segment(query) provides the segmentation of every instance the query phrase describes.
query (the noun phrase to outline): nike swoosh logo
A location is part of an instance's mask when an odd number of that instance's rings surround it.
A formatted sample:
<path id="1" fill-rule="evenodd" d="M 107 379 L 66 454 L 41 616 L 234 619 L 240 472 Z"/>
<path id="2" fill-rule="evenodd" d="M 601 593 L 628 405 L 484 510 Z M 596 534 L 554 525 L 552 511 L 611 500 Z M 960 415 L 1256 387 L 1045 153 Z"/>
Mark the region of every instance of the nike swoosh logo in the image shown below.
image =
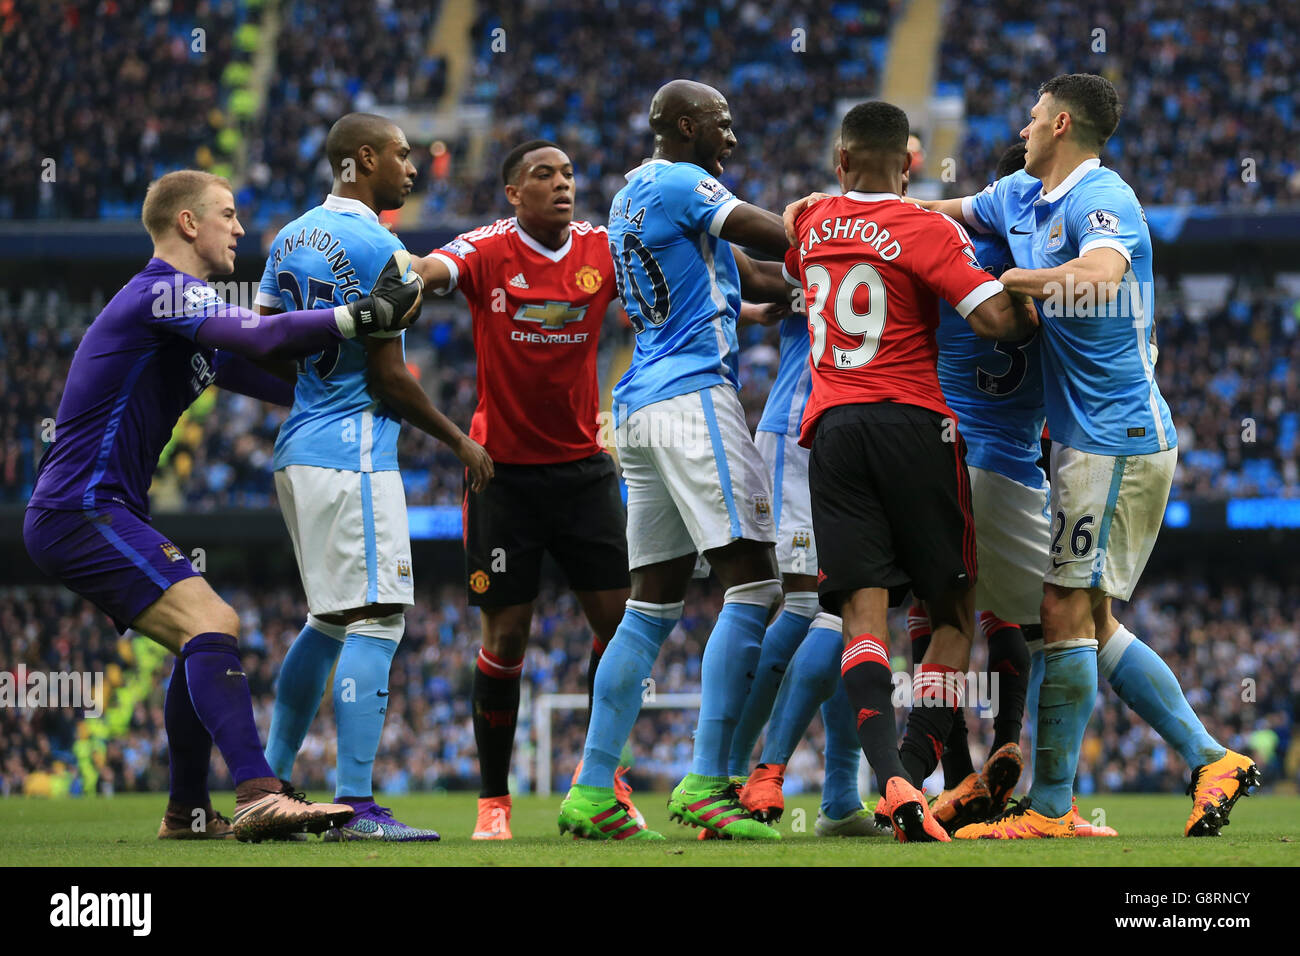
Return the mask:
<path id="1" fill-rule="evenodd" d="M 1052 562 L 1053 568 L 1059 568 L 1071 562 L 1059 562 L 1053 557 Z"/>
<path id="2" fill-rule="evenodd" d="M 229 669 L 225 672 L 227 676 L 246 676 L 245 672 L 239 671 L 234 671 Z"/>
<path id="3" fill-rule="evenodd" d="M 1033 233 L 1030 231 L 1021 231 L 1015 228 L 1016 227 L 1011 227 L 1010 232 L 1017 235 L 1029 235 Z"/>
<path id="4" fill-rule="evenodd" d="M 382 697 L 390 695 L 388 691 L 379 691 L 378 690 L 377 695 Z"/>

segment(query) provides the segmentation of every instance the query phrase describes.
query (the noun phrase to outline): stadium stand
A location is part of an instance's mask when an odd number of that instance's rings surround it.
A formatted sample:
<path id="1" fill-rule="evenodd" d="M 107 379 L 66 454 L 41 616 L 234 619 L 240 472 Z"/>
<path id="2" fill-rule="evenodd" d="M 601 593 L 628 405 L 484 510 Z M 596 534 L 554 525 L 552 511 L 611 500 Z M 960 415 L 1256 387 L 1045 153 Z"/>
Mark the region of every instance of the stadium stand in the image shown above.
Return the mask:
<path id="1" fill-rule="evenodd" d="M 1093 3 L 1059 0 L 1045 4 L 1026 0 L 977 0 L 948 6 L 940 58 L 938 93 L 957 93 L 964 99 L 967 130 L 950 196 L 966 196 L 986 185 L 990 171 L 988 157 L 1025 127 L 1040 82 L 1062 72 L 1098 72 L 1114 82 L 1125 107 L 1118 130 L 1107 146 L 1103 161 L 1132 185 L 1147 205 L 1226 203 L 1261 207 L 1300 200 L 1300 158 L 1294 136 L 1300 93 L 1286 78 L 1295 76 L 1300 26 L 1300 7 L 1278 8 L 1261 0 L 1146 0 Z M 1205 162 L 1186 163 L 1187 156 L 1205 156 Z"/>

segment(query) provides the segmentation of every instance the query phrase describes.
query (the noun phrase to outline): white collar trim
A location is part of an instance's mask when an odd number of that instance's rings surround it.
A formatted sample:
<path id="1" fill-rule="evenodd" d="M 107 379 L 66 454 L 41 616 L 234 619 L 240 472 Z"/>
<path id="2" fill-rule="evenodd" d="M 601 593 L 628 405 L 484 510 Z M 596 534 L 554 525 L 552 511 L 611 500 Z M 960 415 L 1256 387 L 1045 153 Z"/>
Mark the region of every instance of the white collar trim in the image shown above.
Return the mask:
<path id="1" fill-rule="evenodd" d="M 845 198 L 849 198 L 857 201 L 866 202 L 872 202 L 892 200 L 901 200 L 900 194 L 885 192 L 865 193 L 857 190 L 853 190 L 843 194 Z"/>
<path id="2" fill-rule="evenodd" d="M 358 200 L 330 194 L 326 198 L 323 204 L 324 208 L 331 211 L 355 213 L 378 224 L 378 216 L 370 207 Z"/>
<path id="3" fill-rule="evenodd" d="M 521 241 L 531 250 L 553 262 L 559 262 L 568 254 L 573 244 L 573 230 L 571 225 L 564 244 L 558 249 L 553 250 L 543 245 L 525 231 L 518 223 L 517 218 L 512 218 L 512 223 Z"/>
<path id="4" fill-rule="evenodd" d="M 1050 193 L 1041 192 L 1036 202 L 1055 203 L 1065 196 L 1070 190 L 1092 170 L 1100 168 L 1101 164 L 1099 158 L 1095 157 L 1083 161 Z"/>
<path id="5" fill-rule="evenodd" d="M 626 173 L 624 178 L 629 182 L 642 171 L 653 165 L 671 165 L 670 161 L 660 158 L 650 158 L 645 160 L 642 164 Z"/>

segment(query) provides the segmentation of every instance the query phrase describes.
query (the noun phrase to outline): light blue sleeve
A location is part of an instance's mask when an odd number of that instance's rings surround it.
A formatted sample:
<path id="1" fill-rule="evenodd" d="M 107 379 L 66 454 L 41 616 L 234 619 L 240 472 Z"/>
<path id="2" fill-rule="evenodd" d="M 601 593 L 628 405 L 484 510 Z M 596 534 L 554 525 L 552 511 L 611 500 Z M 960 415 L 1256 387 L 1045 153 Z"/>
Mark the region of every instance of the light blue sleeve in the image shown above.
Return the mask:
<path id="1" fill-rule="evenodd" d="M 1142 211 L 1132 191 L 1121 184 L 1103 181 L 1094 185 L 1085 182 L 1081 188 L 1076 187 L 1077 195 L 1071 195 L 1069 212 L 1066 217 L 1067 238 L 1080 256 L 1092 249 L 1102 247 L 1114 248 L 1130 262 L 1138 255 L 1144 243 L 1142 231 L 1144 221 Z"/>
<path id="2" fill-rule="evenodd" d="M 676 226 L 688 233 L 711 231 L 716 235 L 713 225 L 720 212 L 724 214 L 740 202 L 728 189 L 702 169 L 688 163 L 676 163 L 660 171 L 657 182 L 663 207 Z"/>
<path id="3" fill-rule="evenodd" d="M 285 308 L 281 294 L 274 265 L 274 255 L 268 257 L 255 299 L 255 305 L 281 309 Z"/>
<path id="4" fill-rule="evenodd" d="M 1006 232 L 1004 209 L 1007 198 L 1010 194 L 1010 184 L 1012 177 L 1007 176 L 991 184 L 979 193 L 963 202 L 963 218 L 978 232 L 990 233 L 1005 238 Z"/>

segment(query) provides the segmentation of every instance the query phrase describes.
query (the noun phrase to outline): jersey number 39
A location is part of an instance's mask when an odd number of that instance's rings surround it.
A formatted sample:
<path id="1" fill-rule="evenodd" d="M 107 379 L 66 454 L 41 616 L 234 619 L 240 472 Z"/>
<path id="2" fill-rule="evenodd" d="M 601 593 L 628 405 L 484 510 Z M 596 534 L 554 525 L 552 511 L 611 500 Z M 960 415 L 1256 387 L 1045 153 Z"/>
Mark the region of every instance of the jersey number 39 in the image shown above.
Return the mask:
<path id="1" fill-rule="evenodd" d="M 870 363 L 877 353 L 886 321 L 887 299 L 883 280 L 874 266 L 864 262 L 851 267 L 840 282 L 835 297 L 831 317 L 841 331 L 850 336 L 861 336 L 860 344 L 850 350 L 832 346 L 834 367 L 842 369 L 860 368 Z M 831 295 L 833 283 L 829 272 L 823 265 L 812 265 L 805 270 L 804 278 L 813 295 L 807 309 L 808 321 L 813 334 L 811 348 L 813 365 L 820 365 L 827 343 L 827 321 L 824 311 Z M 854 298 L 862 286 L 866 286 L 867 308 L 865 312 L 856 312 L 853 307 Z"/>

